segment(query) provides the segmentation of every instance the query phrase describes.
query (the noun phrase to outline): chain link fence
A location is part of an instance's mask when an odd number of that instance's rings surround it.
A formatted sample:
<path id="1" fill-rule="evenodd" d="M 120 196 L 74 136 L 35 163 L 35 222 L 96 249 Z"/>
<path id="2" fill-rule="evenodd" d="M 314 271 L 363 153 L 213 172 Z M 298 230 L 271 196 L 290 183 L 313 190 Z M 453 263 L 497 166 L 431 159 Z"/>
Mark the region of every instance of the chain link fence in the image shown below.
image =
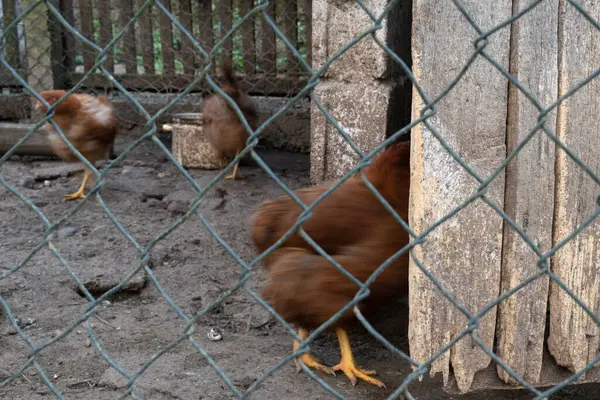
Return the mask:
<path id="1" fill-rule="evenodd" d="M 532 282 L 546 276 L 568 294 L 599 327 L 600 319 L 550 268 L 549 259 L 568 242 L 593 222 L 600 212 L 600 206 L 571 233 L 546 253 L 499 207 L 486 194 L 486 189 L 535 135 L 546 135 L 598 185 L 600 177 L 572 152 L 546 124 L 548 115 L 562 103 L 600 74 L 599 68 L 546 108 L 517 80 L 485 51 L 490 36 L 521 18 L 541 2 L 534 2 L 498 25 L 485 32 L 461 1 L 453 1 L 466 20 L 478 33 L 472 56 L 448 87 L 434 98 L 423 91 L 407 64 L 389 49 L 375 34 L 397 1 L 390 1 L 382 15 L 375 15 L 364 1 L 356 1 L 372 21 L 372 26 L 353 42 L 338 51 L 319 70 L 313 70 L 306 59 L 307 38 L 300 35 L 301 29 L 284 29 L 286 16 L 273 18 L 272 8 L 281 6 L 292 15 L 297 27 L 308 26 L 306 1 L 303 9 L 286 6 L 293 3 L 259 1 L 248 4 L 224 2 L 229 8 L 222 14 L 214 3 L 202 11 L 204 2 L 193 2 L 191 9 L 163 1 L 153 0 L 137 1 L 135 5 L 92 8 L 92 0 L 74 0 L 73 7 L 66 10 L 62 1 L 22 1 L 22 9 L 7 10 L 4 0 L 1 45 L 1 76 L 24 88 L 26 94 L 41 99 L 33 87 L 46 88 L 54 82 L 40 83 L 47 77 L 35 74 L 36 66 L 25 59 L 22 39 L 28 23 L 40 29 L 49 29 L 40 18 L 48 13 L 64 33 L 63 40 L 72 44 L 75 73 L 69 93 L 80 90 L 96 80 L 109 81 L 111 90 L 118 91 L 145 119 L 145 133 L 100 171 L 85 162 L 98 178 L 88 197 L 70 211 L 53 222 L 38 206 L 0 175 L 2 185 L 38 216 L 45 226 L 45 231 L 29 254 L 13 266 L 3 266 L 0 283 L 27 266 L 31 259 L 44 250 L 50 251 L 89 302 L 87 309 L 66 328 L 41 343 L 33 343 L 13 313 L 10 302 L 0 295 L 0 304 L 10 324 L 30 350 L 25 363 L 0 381 L 0 390 L 16 380 L 32 365 L 56 398 L 65 398 L 38 360 L 42 353 L 84 326 L 94 348 L 113 369 L 127 381 L 119 398 L 141 398 L 136 389 L 137 380 L 159 360 L 185 340 L 211 365 L 235 398 L 246 398 L 262 385 L 270 384 L 265 381 L 300 354 L 307 352 L 314 337 L 336 321 L 334 317 L 310 335 L 298 350 L 275 364 L 258 379 L 243 389 L 233 382 L 197 338 L 196 326 L 201 317 L 239 291 L 246 291 L 298 340 L 295 330 L 274 311 L 247 282 L 253 276 L 255 268 L 274 248 L 246 263 L 217 232 L 199 209 L 208 194 L 231 169 L 236 161 L 249 154 L 268 175 L 304 209 L 294 230 L 310 217 L 311 211 L 319 202 L 351 176 L 366 167 L 383 148 L 406 134 L 416 125 L 423 124 L 447 151 L 478 183 L 478 189 L 466 200 L 418 235 L 405 222 L 394 216 L 411 237 L 410 243 L 378 268 L 369 280 L 361 285 L 354 300 L 336 315 L 352 308 L 366 329 L 396 355 L 410 363 L 414 370 L 388 398 L 414 398 L 410 390 L 429 369 L 432 363 L 468 334 L 500 366 L 536 399 L 548 398 L 590 371 L 600 359 L 599 353 L 583 368 L 559 384 L 543 391 L 526 382 L 495 354 L 476 334 L 480 320 L 493 308 Z M 375 41 L 403 71 L 413 84 L 424 105 L 420 115 L 367 154 L 360 154 L 362 160 L 309 207 L 303 204 L 254 149 L 259 137 L 266 127 L 303 97 L 310 96 L 317 106 L 323 108 L 313 90 L 329 66 L 360 39 Z M 280 69 L 309 77 L 307 84 L 280 109 L 253 132 L 244 151 L 211 181 L 202 186 L 180 165 L 156 135 L 158 119 L 201 84 L 224 96 L 243 120 L 243 115 L 235 103 L 218 86 L 213 77 L 214 68 L 224 54 L 231 54 L 237 69 L 250 75 Z M 415 246 L 425 242 L 429 233 L 478 199 L 483 200 L 504 219 L 538 256 L 538 272 L 514 287 L 476 313 L 467 310 L 421 262 L 413 252 Z M 437 111 L 436 106 L 461 80 L 475 60 L 486 59 L 539 110 L 539 121 L 489 177 L 482 177 L 453 149 L 430 121 Z M 416 265 L 469 321 L 467 326 L 427 361 L 420 364 L 376 331 L 355 306 L 369 294 L 369 284 L 396 259 L 409 251 Z M 155 144 L 195 190 L 196 196 L 190 208 L 171 225 L 146 243 L 136 240 L 107 206 L 101 193 L 110 171 L 139 146 L 147 140 Z M 216 300 L 194 315 L 185 312 L 164 289 L 149 264 L 152 250 L 183 224 L 195 216 L 242 269 L 237 283 Z M 134 370 L 125 370 L 104 348 L 90 319 L 105 306 L 107 300 L 119 292 L 141 271 L 186 326 L 180 335 Z M 138 253 L 138 263 L 111 289 L 99 296 L 91 294 L 53 242 L 55 232 L 76 215 L 92 199 L 97 200 L 104 213 Z M 177 93 L 155 113 L 149 114 L 135 94 L 136 88 L 119 77 L 119 68 L 126 74 L 146 75 L 148 69 L 155 72 L 154 89 L 160 92 L 165 86 Z M 258 32 L 274 31 L 255 42 L 262 53 L 248 59 L 245 46 L 238 47 L 236 43 L 245 43 L 244 28 L 251 23 L 259 27 Z M 16 148 L 52 117 L 52 107 L 33 130 L 0 159 L 0 167 L 4 168 Z M 600 24 L 575 0 L 567 0 L 568 6 L 573 7 L 598 31 Z M 345 398 L 317 374 L 305 367 L 306 373 L 336 398 Z M 212 44 L 197 39 L 206 25 L 217 33 Z M 168 80 L 174 76 L 188 76 L 186 87 L 179 87 Z M 325 116 L 342 133 L 342 128 L 330 115 Z M 385 204 L 385 199 L 367 182 L 377 198 Z M 172 37 L 163 30 L 169 23 L 173 26 Z M 215 14 L 220 16 L 202 23 L 202 18 Z M 135 34 L 142 39 L 140 43 L 127 39 Z M 44 45 L 37 54 L 45 54 L 51 49 Z M 336 268 L 345 273 L 342 267 L 327 257 Z M 152 35 L 148 35 L 147 24 L 153 25 Z M 283 59 L 275 57 L 281 53 L 289 53 Z M 233 10 L 233 16 L 225 16 L 227 10 Z M 82 161 L 81 154 L 70 146 Z"/>
<path id="2" fill-rule="evenodd" d="M 156 5 L 150 5 L 133 21 L 134 12 L 142 6 L 143 1 L 58 0 L 53 3 L 63 18 L 93 46 L 81 41 L 56 18 L 36 10 L 12 29 L 7 31 L 5 51 L 10 64 L 38 90 L 53 88 L 71 88 L 93 67 L 96 54 L 95 46 L 104 48 L 124 29 L 123 37 L 116 41 L 108 53 L 104 66 L 118 82 L 140 101 L 147 108 L 171 101 L 176 94 L 186 88 L 190 88 L 190 94 L 185 100 L 191 108 L 197 106 L 209 88 L 202 82 L 195 81 L 196 73 L 202 64 L 202 57 L 175 23 Z M 212 72 L 224 60 L 231 61 L 245 89 L 253 96 L 289 97 L 295 95 L 306 83 L 309 76 L 273 29 L 258 16 L 253 16 L 240 24 L 241 18 L 259 3 L 253 0 L 205 1 L 168 0 L 163 3 L 165 8 L 208 52 L 218 42 L 225 38 L 217 50 Z M 310 2 L 302 0 L 272 2 L 266 10 L 300 54 L 306 59 L 310 35 Z M 123 99 L 113 82 L 96 70 L 82 82 L 81 89 Z M 22 10 L 32 3 L 27 0 L 4 0 L 1 14 L 6 25 L 22 14 Z M 145 118 L 133 107 L 118 109 L 120 119 L 139 124 Z M 7 76 L 0 83 L 3 88 L 13 88 L 16 93 L 23 93 L 23 88 Z M 25 109 L 14 110 L 23 120 L 30 115 Z M 226 37 L 233 25 L 240 25 L 233 35 Z"/>

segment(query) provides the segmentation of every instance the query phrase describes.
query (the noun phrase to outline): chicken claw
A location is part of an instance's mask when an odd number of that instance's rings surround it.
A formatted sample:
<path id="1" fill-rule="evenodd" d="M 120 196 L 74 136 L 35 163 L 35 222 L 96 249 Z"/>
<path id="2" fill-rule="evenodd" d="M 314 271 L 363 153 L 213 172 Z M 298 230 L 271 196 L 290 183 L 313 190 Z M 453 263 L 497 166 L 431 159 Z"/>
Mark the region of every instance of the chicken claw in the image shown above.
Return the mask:
<path id="1" fill-rule="evenodd" d="M 364 370 L 358 367 L 353 356 L 348 336 L 345 330 L 337 328 L 336 332 L 340 346 L 341 352 L 341 362 L 333 367 L 333 371 L 343 371 L 345 375 L 349 378 L 353 386 L 357 384 L 358 378 L 366 382 L 377 386 L 381 388 L 386 388 L 384 383 L 370 376 L 371 375 L 376 375 L 376 371 L 372 370 Z"/>
<path id="2" fill-rule="evenodd" d="M 89 173 L 87 169 L 87 167 L 85 170 L 83 179 L 81 184 L 78 190 L 75 192 L 71 194 L 65 196 L 65 200 L 73 200 L 81 198 L 81 199 L 85 198 L 84 192 L 87 181 L 89 177 Z"/>
<path id="3" fill-rule="evenodd" d="M 294 360 L 298 374 L 302 369 L 299 360 L 309 368 L 334 376 L 336 375 L 334 371 L 330 368 L 324 365 L 317 360 L 312 354 L 308 353 L 304 353 L 298 358 Z M 304 340 L 308 337 L 308 331 L 302 328 L 300 328 L 298 333 L 301 339 Z M 293 351 L 296 352 L 300 346 L 300 342 L 293 340 Z"/>

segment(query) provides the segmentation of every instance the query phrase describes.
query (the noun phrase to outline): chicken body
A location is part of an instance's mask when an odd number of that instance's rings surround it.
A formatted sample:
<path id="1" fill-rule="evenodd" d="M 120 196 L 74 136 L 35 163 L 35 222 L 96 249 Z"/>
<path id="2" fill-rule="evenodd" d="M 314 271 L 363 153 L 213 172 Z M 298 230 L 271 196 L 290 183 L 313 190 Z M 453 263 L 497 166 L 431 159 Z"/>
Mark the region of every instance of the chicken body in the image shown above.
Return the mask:
<path id="1" fill-rule="evenodd" d="M 379 266 L 409 242 L 408 234 L 368 188 L 358 174 L 345 182 L 316 206 L 311 216 L 302 226 L 306 233 L 338 263 L 361 282 L 366 281 Z M 305 339 L 309 331 L 317 328 L 354 299 L 359 287 L 313 249 L 298 233 L 295 233 L 263 261 L 270 273 L 262 295 L 285 320 L 300 327 L 299 337 Z M 390 146 L 365 169 L 365 175 L 391 206 L 404 220 L 408 220 L 409 182 L 409 142 L 400 142 Z M 252 235 L 255 246 L 262 253 L 278 240 L 293 226 L 302 210 L 288 195 L 265 202 L 254 212 L 252 220 Z M 408 289 L 408 253 L 391 263 L 370 286 L 370 296 L 358 305 L 360 312 L 375 308 L 390 298 L 405 295 Z M 355 365 L 346 331 L 356 321 L 352 308 L 343 314 L 330 328 L 336 330 L 342 353 L 342 361 L 332 369 L 341 370 L 355 383 L 358 378 L 379 386 L 384 384 L 371 377 L 375 372 L 362 370 Z M 312 203 L 331 185 L 322 185 L 295 191 L 296 195 L 307 205 Z M 305 354 L 300 358 L 308 366 L 329 373 L 333 371 L 322 365 L 311 354 Z M 295 341 L 294 350 L 299 345 Z"/>
<path id="2" fill-rule="evenodd" d="M 71 143 L 90 163 L 94 164 L 98 161 L 108 158 L 113 149 L 114 141 L 118 128 L 118 120 L 110 102 L 103 96 L 98 97 L 86 94 L 72 94 L 55 109 L 55 114 L 52 119 L 61 129 Z M 79 160 L 51 124 L 47 124 L 49 134 L 48 139 L 53 151 L 63 160 L 69 162 L 75 162 Z M 53 105 L 67 93 L 63 90 L 42 91 L 40 95 L 48 104 Z M 84 189 L 91 172 L 85 167 L 84 177 L 80 187 L 75 193 L 65 196 L 68 200 L 84 198 Z M 38 100 L 35 107 L 39 112 L 46 112 L 47 108 Z"/>
<path id="3" fill-rule="evenodd" d="M 207 98 L 203 103 L 202 111 L 203 117 L 203 130 L 210 144 L 221 157 L 231 158 L 237 156 L 244 148 L 249 135 L 242 122 L 229 103 L 220 94 L 216 93 Z M 223 67 L 225 83 L 220 88 L 234 100 L 242 112 L 249 125 L 253 130 L 258 127 L 259 119 L 259 110 L 251 97 L 241 90 L 237 81 L 233 75 L 233 71 L 231 65 L 227 65 Z M 238 164 L 236 162 L 232 173 L 224 179 L 236 179 Z"/>

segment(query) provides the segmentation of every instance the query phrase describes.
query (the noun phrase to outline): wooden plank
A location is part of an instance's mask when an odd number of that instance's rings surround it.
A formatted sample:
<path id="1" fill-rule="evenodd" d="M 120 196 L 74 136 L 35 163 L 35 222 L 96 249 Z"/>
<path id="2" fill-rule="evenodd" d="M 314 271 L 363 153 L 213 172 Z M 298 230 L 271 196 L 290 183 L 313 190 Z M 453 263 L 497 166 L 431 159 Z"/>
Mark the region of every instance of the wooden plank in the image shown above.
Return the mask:
<path id="1" fill-rule="evenodd" d="M 301 2 L 304 16 L 303 21 L 304 26 L 305 24 L 306 56 L 307 64 L 312 65 L 312 59 L 312 0 L 302 0 Z"/>
<path id="2" fill-rule="evenodd" d="M 481 200 L 477 200 L 430 233 L 422 244 L 415 248 L 414 255 L 465 308 L 475 314 L 498 297 L 500 291 L 502 218 Z M 506 154 L 505 137 L 507 109 L 507 81 L 491 64 L 481 59 L 472 64 L 460 83 L 437 104 L 438 113 L 429 121 L 443 136 L 454 150 L 482 177 L 487 177 L 504 159 Z M 413 72 L 426 94 L 432 99 L 443 91 L 457 75 L 472 52 L 476 33 L 452 2 L 442 2 L 430 0 L 415 0 L 413 4 L 413 25 L 412 48 Z M 420 234 L 478 190 L 476 182 L 443 148 L 422 123 L 411 131 L 411 193 L 409 218 L 411 227 Z M 426 361 L 467 327 L 467 319 L 434 285 L 411 258 L 409 291 L 410 307 L 409 341 L 411 358 L 420 363 Z M 489 366 L 491 358 L 467 335 L 433 362 L 430 371 L 432 376 L 439 372 L 443 373 L 444 383 L 448 385 L 451 369 L 461 392 L 469 391 L 475 374 Z M 512 0 L 501 0 L 493 2 L 470 1 L 465 5 L 484 30 L 494 27 L 512 15 Z M 509 28 L 496 32 L 486 49 L 500 65 L 508 69 L 509 49 Z M 493 308 L 481 319 L 477 334 L 488 347 L 493 350 L 497 309 Z M 504 177 L 502 173 L 490 185 L 486 193 L 499 207 L 503 207 Z M 417 91 L 413 91 L 413 120 L 419 117 L 424 104 Z"/>
<path id="3" fill-rule="evenodd" d="M 220 39 L 222 39 L 231 31 L 232 27 L 232 20 L 233 0 L 218 0 L 218 5 L 220 24 Z M 232 52 L 233 36 L 231 36 L 222 44 L 221 57 L 221 65 L 226 62 L 231 63 L 232 57 Z"/>
<path id="4" fill-rule="evenodd" d="M 600 342 L 600 331 L 591 318 L 557 285 L 552 282 L 550 300 L 550 327 L 548 347 L 558 364 L 572 371 L 580 370 L 597 355 Z M 600 311 L 600 226 L 597 218 L 592 224 L 559 250 L 552 260 L 552 270 L 597 316 Z M 586 164 L 596 174 L 600 173 L 600 137 L 598 133 L 600 129 L 598 94 L 600 90 L 600 82 L 596 78 L 559 106 L 557 134 L 564 144 Z M 561 40 L 559 47 L 559 95 L 563 95 L 591 74 L 600 64 L 600 33 L 589 24 L 573 6 L 560 2 L 559 36 Z M 564 151 L 557 148 L 554 236 L 555 245 L 576 229 L 597 208 L 598 187 L 586 173 L 572 161 Z M 600 19 L 600 3 L 589 0 L 579 2 L 596 20 Z"/>
<path id="5" fill-rule="evenodd" d="M 156 7 L 156 9 L 159 14 L 158 20 L 160 25 L 161 48 L 163 64 L 163 74 L 174 74 L 175 70 L 175 61 L 173 47 L 173 39 L 172 22 L 166 14 Z M 164 5 L 167 10 L 171 11 L 171 4 L 170 0 L 163 0 L 162 4 Z"/>
<path id="6" fill-rule="evenodd" d="M 48 23 L 51 45 L 52 74 L 54 83 L 53 86 L 54 89 L 65 89 L 67 84 L 66 80 L 68 79 L 69 73 L 64 59 L 65 51 L 63 39 L 63 27 L 56 17 L 52 13 L 48 12 Z M 49 3 L 60 10 L 60 0 L 49 0 Z"/>
<path id="7" fill-rule="evenodd" d="M 98 45 L 103 48 L 107 46 L 113 38 L 113 20 L 111 14 L 112 10 L 109 3 L 107 6 L 102 6 L 97 8 L 99 23 L 99 41 Z M 114 70 L 114 46 L 113 50 L 107 54 L 107 59 L 104 65 L 107 70 L 113 72 Z"/>
<path id="8" fill-rule="evenodd" d="M 136 45 L 134 24 L 130 24 L 126 31 L 125 35 L 121 39 L 121 44 L 124 55 L 123 56 L 123 60 L 127 73 L 137 73 L 137 64 Z M 133 4 L 133 0 L 120 0 L 120 25 L 122 29 L 130 22 L 134 15 Z"/>
<path id="9" fill-rule="evenodd" d="M 256 74 L 256 55 L 255 32 L 255 18 L 251 18 L 242 24 L 241 30 L 242 34 L 243 58 L 244 73 L 248 75 Z M 240 0 L 240 17 L 242 18 L 248 14 L 252 10 L 254 1 L 252 0 Z"/>
<path id="10" fill-rule="evenodd" d="M 197 39 L 204 50 L 208 53 L 212 50 L 214 39 L 214 31 L 212 9 L 212 0 L 198 0 L 197 3 L 196 13 L 194 19 L 198 25 L 199 35 Z"/>
<path id="11" fill-rule="evenodd" d="M 241 74 L 235 76 L 248 85 L 252 89 L 248 92 L 253 95 L 286 96 L 297 93 L 305 87 L 308 82 L 307 77 L 267 77 L 254 75 L 248 76 Z M 181 74 L 164 76 L 162 75 L 137 75 L 125 74 L 116 76 L 119 81 L 126 89 L 140 91 L 161 89 L 164 90 L 182 90 L 193 81 L 193 77 Z M 88 77 L 83 84 L 82 89 L 104 89 L 112 86 L 112 83 L 103 75 L 95 74 Z M 204 81 L 194 87 L 194 91 L 205 91 L 209 88 Z M 75 73 L 71 75 L 71 81 L 78 82 L 83 76 L 83 74 Z"/>
<path id="12" fill-rule="evenodd" d="M 543 132 L 539 131 L 506 168 L 505 211 L 544 253 L 552 247 L 552 227 L 554 204 L 554 144 Z M 534 384 L 539 382 L 541 374 L 548 293 L 548 279 L 544 276 L 510 297 L 500 305 L 498 317 L 497 354 L 507 365 L 528 382 Z M 543 2 L 512 25 L 510 71 L 538 100 L 544 107 L 549 105 L 556 99 L 558 88 L 558 1 Z M 502 293 L 510 290 L 524 280 L 538 272 L 538 256 L 509 225 L 505 223 L 502 265 Z M 531 102 L 512 84 L 509 89 L 507 152 L 511 152 L 525 137 L 538 122 L 538 114 Z M 496 370 L 503 381 L 513 384 L 518 383 L 499 365 Z M 549 116 L 546 126 L 554 132 L 556 125 L 556 112 Z M 515 13 L 529 5 L 525 0 L 514 1 Z M 544 65 L 544 73 L 540 73 L 540 65 Z"/>
<path id="13" fill-rule="evenodd" d="M 94 40 L 92 21 L 93 20 L 92 5 L 92 0 L 79 0 L 80 9 L 80 32 L 88 39 L 92 41 Z M 88 46 L 82 46 L 83 56 L 83 63 L 85 71 L 89 71 L 94 64 L 95 55 L 94 57 L 93 50 Z"/>
<path id="14" fill-rule="evenodd" d="M 261 26 L 261 50 L 258 64 L 262 72 L 267 75 L 275 75 L 277 71 L 276 68 L 276 37 L 275 32 L 271 26 L 261 14 L 262 25 Z M 276 12 L 275 1 L 271 1 L 269 6 L 266 10 L 272 20 L 275 21 L 275 10 Z"/>
<path id="15" fill-rule="evenodd" d="M 154 55 L 153 30 L 151 22 L 152 5 L 143 12 L 138 21 L 139 27 L 139 36 L 144 72 L 146 74 L 151 74 L 155 72 Z M 145 0 L 136 0 L 138 9 L 145 3 Z"/>
<path id="16" fill-rule="evenodd" d="M 181 35 L 182 39 L 180 52 L 181 56 L 181 61 L 183 65 L 183 72 L 187 75 L 193 75 L 195 70 L 195 65 L 194 61 L 195 51 L 192 44 L 183 33 Z M 190 0 L 179 0 L 179 21 L 187 31 L 193 34 L 192 17 L 192 9 Z"/>
<path id="17" fill-rule="evenodd" d="M 62 31 L 63 37 L 63 54 L 64 60 L 63 62 L 67 71 L 71 72 L 75 70 L 76 47 L 74 35 L 67 29 L 63 27 Z M 74 12 L 74 0 L 60 0 L 60 9 L 64 17 L 71 26 L 76 27 Z"/>
<path id="18" fill-rule="evenodd" d="M 294 0 L 286 0 L 282 9 L 281 21 L 284 35 L 293 46 L 298 50 L 298 34 L 297 30 L 298 14 L 298 3 Z M 285 69 L 286 74 L 298 74 L 299 70 L 298 61 L 292 51 L 286 46 L 286 53 L 287 59 Z"/>
<path id="19" fill-rule="evenodd" d="M 17 150 L 12 154 L 19 155 L 46 156 L 55 156 L 45 136 L 47 133 L 46 129 L 42 127 L 32 134 L 28 140 L 17 148 Z M 9 150 L 31 130 L 34 125 L 30 124 L 0 123 L 0 155 L 5 153 Z"/>

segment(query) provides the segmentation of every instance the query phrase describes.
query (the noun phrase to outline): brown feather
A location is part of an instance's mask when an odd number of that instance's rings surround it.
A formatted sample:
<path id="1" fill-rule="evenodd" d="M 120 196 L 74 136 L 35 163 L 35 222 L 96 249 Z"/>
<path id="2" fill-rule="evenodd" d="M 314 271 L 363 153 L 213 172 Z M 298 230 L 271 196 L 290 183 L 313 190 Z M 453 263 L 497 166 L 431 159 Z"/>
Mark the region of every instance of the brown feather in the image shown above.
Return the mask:
<path id="1" fill-rule="evenodd" d="M 313 210 L 312 215 L 303 225 L 303 230 L 333 258 L 357 279 L 364 282 L 382 263 L 408 243 L 408 234 L 363 182 L 360 175 L 356 174 L 325 198 Z M 269 277 L 262 294 L 286 321 L 310 330 L 319 326 L 352 300 L 359 288 L 312 248 L 296 231 L 264 261 L 269 269 Z M 408 208 L 410 173 L 409 168 L 409 142 L 400 142 L 390 146 L 365 169 L 365 175 L 398 214 L 406 221 L 408 217 Z M 288 195 L 263 203 L 252 216 L 252 238 L 257 249 L 262 252 L 274 244 L 292 227 L 302 210 Z M 394 296 L 402 296 L 408 290 L 408 254 L 404 254 L 390 265 L 371 285 L 371 296 L 360 306 L 374 306 Z M 307 204 L 311 203 L 330 186 L 323 185 L 294 192 Z M 344 327 L 354 319 L 351 309 L 332 327 Z"/>

